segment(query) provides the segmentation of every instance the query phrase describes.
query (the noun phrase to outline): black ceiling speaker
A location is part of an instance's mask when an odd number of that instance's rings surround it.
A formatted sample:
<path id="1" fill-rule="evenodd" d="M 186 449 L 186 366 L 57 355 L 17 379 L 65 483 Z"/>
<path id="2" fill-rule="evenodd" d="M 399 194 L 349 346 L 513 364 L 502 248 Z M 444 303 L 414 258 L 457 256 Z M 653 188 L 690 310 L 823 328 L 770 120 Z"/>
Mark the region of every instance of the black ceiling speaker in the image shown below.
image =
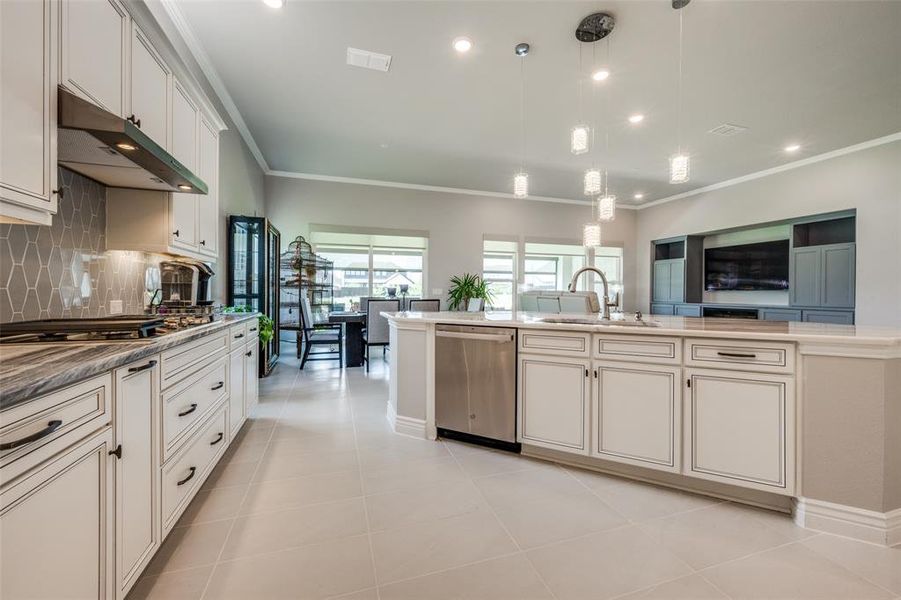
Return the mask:
<path id="1" fill-rule="evenodd" d="M 682 8 L 689 4 L 691 0 L 672 0 L 672 8 L 677 10 Z"/>
<path id="2" fill-rule="evenodd" d="M 613 16 L 607 13 L 599 12 L 601 13 L 594 13 L 582 19 L 575 31 L 575 37 L 581 42 L 591 43 L 603 39 L 613 31 L 615 24 L 615 20 Z"/>

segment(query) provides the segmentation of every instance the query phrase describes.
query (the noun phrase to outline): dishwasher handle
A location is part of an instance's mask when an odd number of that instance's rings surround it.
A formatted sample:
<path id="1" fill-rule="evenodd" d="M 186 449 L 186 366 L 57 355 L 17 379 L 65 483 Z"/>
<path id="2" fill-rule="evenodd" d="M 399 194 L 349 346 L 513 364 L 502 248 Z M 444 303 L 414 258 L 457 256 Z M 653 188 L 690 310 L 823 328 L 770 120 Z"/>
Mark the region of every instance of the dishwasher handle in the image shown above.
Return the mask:
<path id="1" fill-rule="evenodd" d="M 500 343 L 514 342 L 514 334 L 492 334 L 476 333 L 445 331 L 436 331 L 436 337 L 452 338 L 469 340 L 488 341 Z"/>

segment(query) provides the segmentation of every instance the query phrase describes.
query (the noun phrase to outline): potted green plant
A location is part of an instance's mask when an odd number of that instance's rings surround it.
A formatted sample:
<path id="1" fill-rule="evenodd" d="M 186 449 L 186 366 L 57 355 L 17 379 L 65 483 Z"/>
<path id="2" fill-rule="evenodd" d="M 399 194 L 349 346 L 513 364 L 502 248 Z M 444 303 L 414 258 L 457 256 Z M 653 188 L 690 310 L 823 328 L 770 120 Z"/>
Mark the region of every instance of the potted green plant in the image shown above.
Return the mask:
<path id="1" fill-rule="evenodd" d="M 448 294 L 450 310 L 468 310 L 469 306 L 470 300 L 477 299 L 482 301 L 482 308 L 490 304 L 493 299 L 493 294 L 490 290 L 487 283 L 478 275 L 465 273 L 461 276 L 453 276 L 450 281 L 451 285 Z"/>

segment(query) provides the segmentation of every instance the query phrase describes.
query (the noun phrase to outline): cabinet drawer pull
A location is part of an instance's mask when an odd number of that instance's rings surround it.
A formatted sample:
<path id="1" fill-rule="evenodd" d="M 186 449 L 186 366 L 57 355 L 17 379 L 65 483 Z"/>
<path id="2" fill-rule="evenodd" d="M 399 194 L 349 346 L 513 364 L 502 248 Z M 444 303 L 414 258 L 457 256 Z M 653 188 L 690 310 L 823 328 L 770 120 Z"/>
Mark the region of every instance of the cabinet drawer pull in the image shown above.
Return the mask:
<path id="1" fill-rule="evenodd" d="M 224 436 L 224 433 L 220 432 L 217 437 L 214 441 L 209 444 L 213 446 L 219 443 L 223 440 Z"/>
<path id="2" fill-rule="evenodd" d="M 225 382 L 221 381 L 216 385 L 211 388 L 211 391 L 214 391 L 220 389 L 224 387 L 224 383 Z"/>
<path id="3" fill-rule="evenodd" d="M 237 333 L 234 337 L 234 339 L 239 339 L 244 337 L 244 334 L 242 333 L 238 334 Z"/>
<path id="4" fill-rule="evenodd" d="M 28 444 L 50 435 L 62 425 L 62 420 L 50 420 L 45 428 L 31 435 L 9 442 L 0 444 L 0 451 L 5 451 L 14 449 Z"/>
<path id="5" fill-rule="evenodd" d="M 731 358 L 756 358 L 756 354 L 752 353 L 744 353 L 726 352 L 718 351 L 717 353 L 719 356 Z"/>
<path id="6" fill-rule="evenodd" d="M 196 411 L 197 405 L 196 403 L 192 403 L 189 409 L 185 411 L 178 413 L 178 417 L 186 416 Z"/>
<path id="7" fill-rule="evenodd" d="M 252 356 L 252 349 L 251 351 L 247 351 L 245 354 L 245 356 L 249 357 Z"/>
<path id="8" fill-rule="evenodd" d="M 191 466 L 193 467 L 190 467 L 190 473 L 186 478 L 181 480 L 177 482 L 177 485 L 180 486 L 186 483 L 191 480 L 194 476 L 196 472 L 196 467 Z"/>
<path id="9" fill-rule="evenodd" d="M 257 331 L 257 327 L 254 327 L 249 329 L 250 332 L 255 332 Z"/>
<path id="10" fill-rule="evenodd" d="M 128 373 L 135 373 L 149 369 L 153 368 L 157 364 L 157 360 L 149 360 L 148 363 L 139 367 L 132 367 L 128 369 Z"/>

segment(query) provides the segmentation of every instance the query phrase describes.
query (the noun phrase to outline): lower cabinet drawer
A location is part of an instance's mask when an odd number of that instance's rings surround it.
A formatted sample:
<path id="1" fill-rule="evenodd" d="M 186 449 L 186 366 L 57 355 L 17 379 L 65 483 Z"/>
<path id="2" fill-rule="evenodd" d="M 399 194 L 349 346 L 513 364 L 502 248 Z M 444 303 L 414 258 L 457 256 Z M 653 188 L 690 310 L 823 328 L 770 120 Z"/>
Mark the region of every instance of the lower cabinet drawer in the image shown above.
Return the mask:
<path id="1" fill-rule="evenodd" d="M 107 373 L 15 406 L 0 412 L 0 442 L 8 449 L 0 451 L 0 481 L 4 485 L 25 471 L 88 434 L 111 422 L 111 376 Z"/>
<path id="2" fill-rule="evenodd" d="M 185 375 L 201 364 L 211 359 L 218 353 L 225 354 L 229 347 L 228 331 L 221 331 L 176 347 L 162 353 L 161 374 L 161 386 L 163 390 L 176 383 Z"/>
<path id="3" fill-rule="evenodd" d="M 163 405 L 162 430 L 164 443 L 163 456 L 166 461 L 197 423 L 201 421 L 209 411 L 229 394 L 228 356 L 226 355 L 218 359 L 208 367 L 163 394 Z"/>
<path id="4" fill-rule="evenodd" d="M 228 408 L 224 405 L 216 411 L 190 439 L 180 452 L 162 467 L 162 521 L 164 533 L 170 529 L 193 497 L 203 481 L 228 445 L 229 439 Z"/>
<path id="5" fill-rule="evenodd" d="M 737 340 L 685 340 L 685 365 L 690 366 L 735 369 L 750 371 L 790 373 L 794 371 L 795 354 L 793 345 L 779 342 L 748 342 Z"/>
<path id="6" fill-rule="evenodd" d="M 674 364 L 679 364 L 681 360 L 681 340 L 677 338 L 628 335 L 629 336 L 597 334 L 594 337 L 594 357 L 609 360 L 620 360 Z"/>
<path id="7" fill-rule="evenodd" d="M 590 334 L 549 331 L 540 331 L 520 330 L 519 337 L 519 352 L 531 352 L 550 355 L 573 356 L 588 356 L 590 351 Z"/>

